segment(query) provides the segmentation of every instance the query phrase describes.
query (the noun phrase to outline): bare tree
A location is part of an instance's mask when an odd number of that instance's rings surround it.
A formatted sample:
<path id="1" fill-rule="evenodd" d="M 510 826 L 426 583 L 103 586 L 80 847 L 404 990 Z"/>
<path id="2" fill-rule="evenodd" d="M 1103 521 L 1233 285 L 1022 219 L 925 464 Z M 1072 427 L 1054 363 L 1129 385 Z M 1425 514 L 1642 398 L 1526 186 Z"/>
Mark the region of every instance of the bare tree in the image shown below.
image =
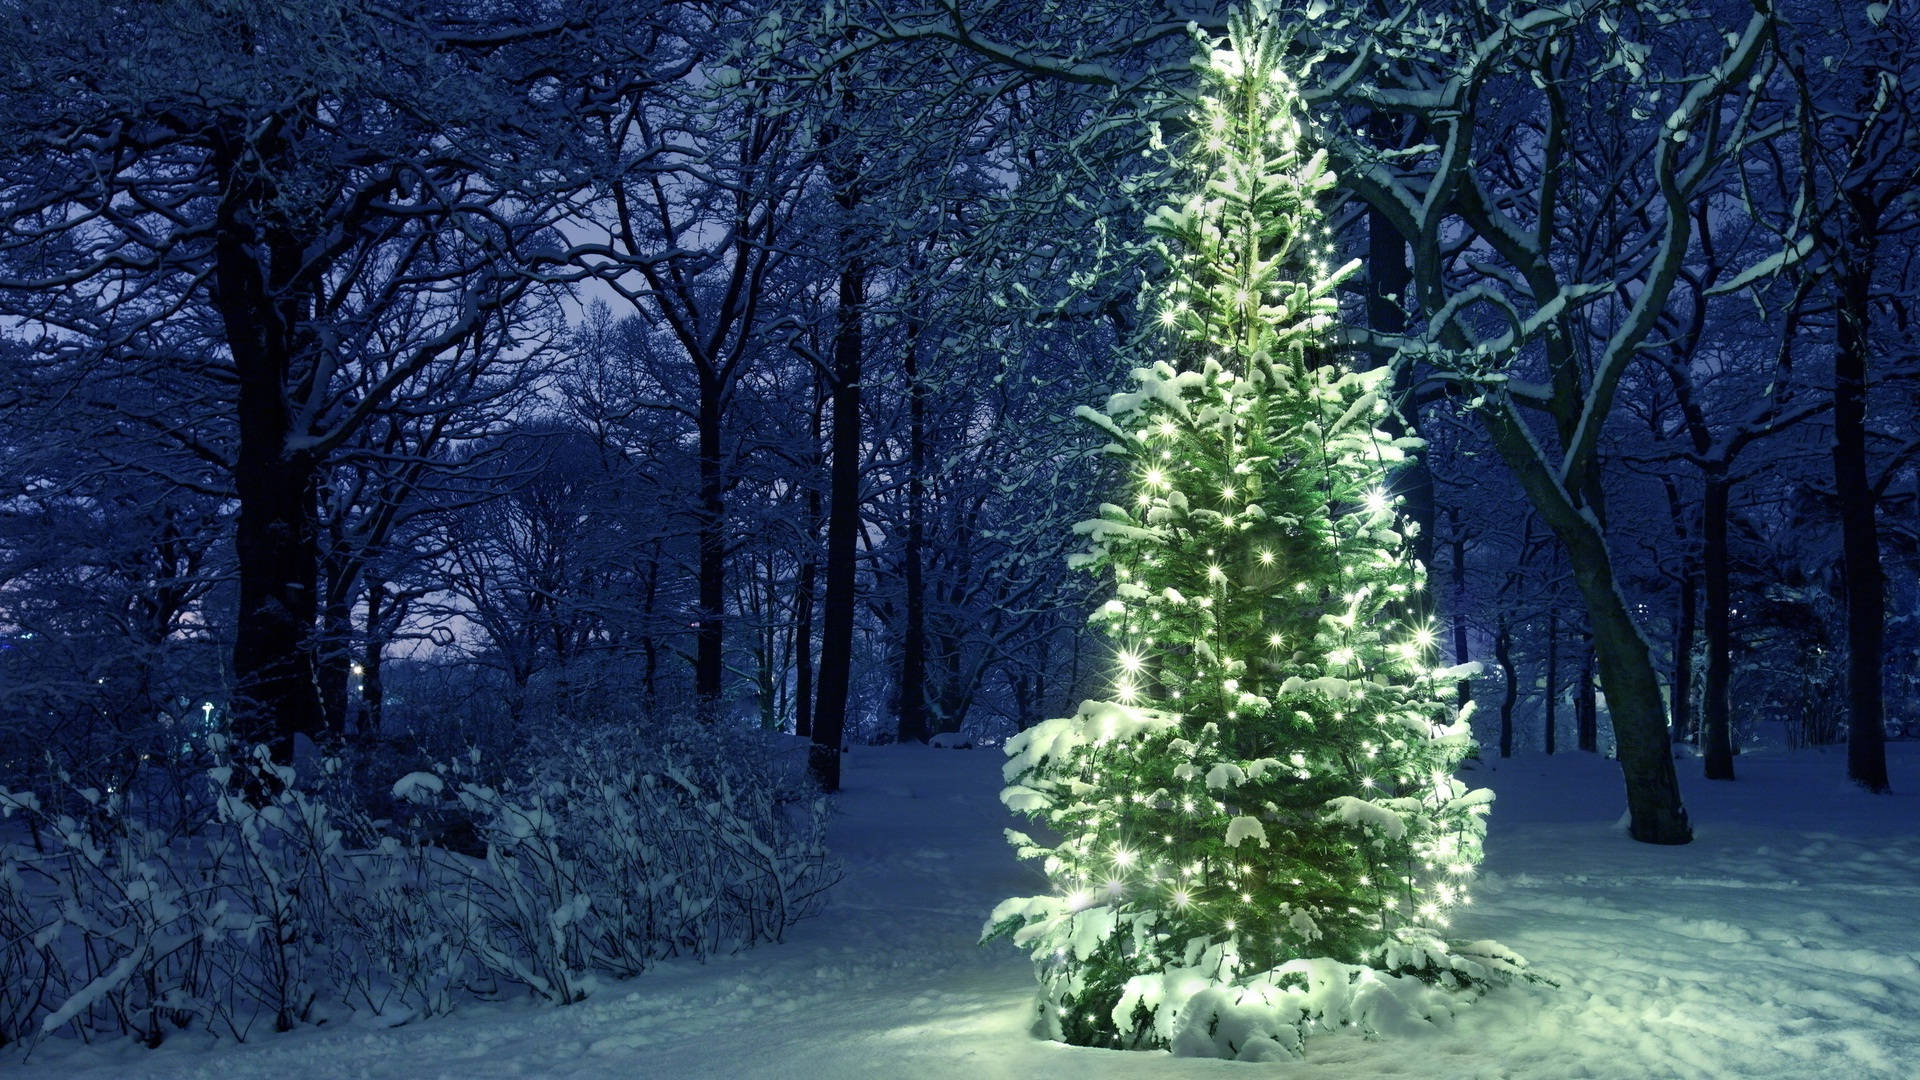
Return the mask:
<path id="1" fill-rule="evenodd" d="M 0 47 L 8 81 L 0 116 L 5 162 L 0 198 L 0 305 L 55 355 L 90 346 L 109 360 L 132 335 L 213 312 L 230 382 L 224 406 L 238 429 L 232 460 L 239 593 L 233 652 L 235 726 L 245 738 L 270 740 L 284 757 L 295 734 L 320 735 L 324 726 L 310 643 L 319 603 L 317 497 L 326 461 L 404 389 L 434 380 L 429 397 L 459 393 L 461 347 L 485 326 L 508 337 L 542 267 L 562 257 L 548 229 L 583 176 L 565 151 L 565 133 L 599 110 L 614 72 L 635 72 L 627 54 L 648 14 L 627 4 L 448 3 L 425 13 L 354 1 L 310 5 L 172 0 L 142 6 L 31 0 L 10 6 Z M 381 340 L 396 305 L 414 312 L 403 340 Z"/>

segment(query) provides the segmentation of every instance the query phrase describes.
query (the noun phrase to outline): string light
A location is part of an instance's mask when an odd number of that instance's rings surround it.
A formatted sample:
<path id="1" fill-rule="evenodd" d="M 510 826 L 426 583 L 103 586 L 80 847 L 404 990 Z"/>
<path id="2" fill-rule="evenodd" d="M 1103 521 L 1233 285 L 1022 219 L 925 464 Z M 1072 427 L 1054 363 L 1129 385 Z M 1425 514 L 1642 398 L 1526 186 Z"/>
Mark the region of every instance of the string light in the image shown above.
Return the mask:
<path id="1" fill-rule="evenodd" d="M 1431 622 L 1398 619 L 1396 600 L 1422 593 L 1424 569 L 1410 554 L 1415 525 L 1396 517 L 1390 477 L 1402 455 L 1370 421 L 1382 411 L 1384 372 L 1345 372 L 1322 357 L 1329 302 L 1345 271 L 1330 268 L 1342 245 L 1315 205 L 1331 176 L 1305 172 L 1297 89 L 1272 52 L 1255 54 L 1216 52 L 1188 158 L 1192 195 L 1162 217 L 1172 279 L 1147 300 L 1177 348 L 1140 365 L 1138 392 L 1115 396 L 1107 414 L 1137 481 L 1087 528 L 1093 566 L 1112 566 L 1122 595 L 1101 608 L 1094 624 L 1114 642 L 1113 697 L 1016 736 L 1008 803 L 1025 802 L 1060 840 L 1042 850 L 1055 891 L 1017 920 L 1039 963 L 1049 1002 L 1077 1037 L 1108 1046 L 1138 1040 L 1122 1013 L 1084 990 L 1193 966 L 1190 941 L 1244 979 L 1300 957 L 1375 955 L 1392 941 L 1426 942 L 1466 897 L 1479 852 L 1484 802 L 1464 799 L 1450 772 L 1466 749 L 1451 718 L 1451 678 L 1430 665 L 1438 634 Z M 1127 943 L 1120 951 L 1088 948 L 1094 932 Z"/>

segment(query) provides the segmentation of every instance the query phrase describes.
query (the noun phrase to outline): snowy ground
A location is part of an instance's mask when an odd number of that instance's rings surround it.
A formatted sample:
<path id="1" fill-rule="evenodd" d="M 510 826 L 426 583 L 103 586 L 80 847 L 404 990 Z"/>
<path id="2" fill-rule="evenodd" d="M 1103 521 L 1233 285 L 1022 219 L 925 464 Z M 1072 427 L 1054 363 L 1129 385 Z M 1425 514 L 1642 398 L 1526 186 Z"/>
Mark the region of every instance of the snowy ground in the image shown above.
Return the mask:
<path id="1" fill-rule="evenodd" d="M 0 1057 L 6 1072 L 25 1077 L 395 1077 L 894 1078 L 946 1080 L 1296 1076 L 1324 1080 L 1384 1077 L 1624 1077 L 1912 1078 L 1920 1075 L 1920 796 L 1920 743 L 1891 745 L 1896 795 L 1874 798 L 1845 785 L 1836 753 L 1743 754 L 1737 784 L 1699 781 L 1696 761 L 1679 763 L 1697 841 L 1672 850 L 1631 843 L 1617 826 L 1622 800 L 1615 764 L 1586 755 L 1520 758 L 1472 775 L 1498 791 L 1475 908 L 1455 925 L 1461 938 L 1494 937 L 1525 954 L 1561 987 L 1510 989 L 1471 1007 L 1451 1030 L 1392 1044 L 1332 1034 L 1309 1040 L 1305 1062 L 1255 1065 L 1070 1048 L 1037 1040 L 1026 1029 L 1031 969 L 1011 945 L 975 946 L 978 927 L 992 903 L 1036 884 L 1001 840 L 997 751 L 861 748 L 848 758 L 835 847 L 849 869 L 828 913 L 797 928 L 787 943 L 705 965 L 671 966 L 601 988 L 584 1004 L 553 1010 L 520 1003 L 470 1006 L 451 1017 L 390 1030 L 355 1022 L 211 1048 L 180 1038 L 160 1048 L 44 1046 L 28 1066 Z"/>

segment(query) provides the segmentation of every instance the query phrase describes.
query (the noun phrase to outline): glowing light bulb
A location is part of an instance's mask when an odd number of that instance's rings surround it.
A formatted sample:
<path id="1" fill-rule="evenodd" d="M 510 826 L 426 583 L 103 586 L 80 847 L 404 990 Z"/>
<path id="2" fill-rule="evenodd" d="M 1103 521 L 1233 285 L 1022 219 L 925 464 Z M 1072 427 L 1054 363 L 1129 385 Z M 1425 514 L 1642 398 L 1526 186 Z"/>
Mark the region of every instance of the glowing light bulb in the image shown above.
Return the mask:
<path id="1" fill-rule="evenodd" d="M 1275 560 L 1275 555 L 1270 549 L 1258 549 L 1256 556 L 1259 563 L 1263 566 L 1271 566 Z"/>

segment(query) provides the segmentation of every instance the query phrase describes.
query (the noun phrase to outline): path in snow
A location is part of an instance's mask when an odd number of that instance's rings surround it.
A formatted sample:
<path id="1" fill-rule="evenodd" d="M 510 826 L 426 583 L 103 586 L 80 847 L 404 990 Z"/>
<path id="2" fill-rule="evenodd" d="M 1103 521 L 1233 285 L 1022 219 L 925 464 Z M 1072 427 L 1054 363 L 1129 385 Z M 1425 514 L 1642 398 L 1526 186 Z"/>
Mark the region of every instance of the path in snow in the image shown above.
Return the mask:
<path id="1" fill-rule="evenodd" d="M 1002 842 L 997 752 L 879 747 L 849 756 L 834 845 L 848 872 L 827 913 L 796 928 L 788 942 L 704 965 L 668 965 L 561 1010 L 516 1003 L 467 1006 L 454 1016 L 389 1030 L 351 1023 L 211 1049 L 180 1038 L 161 1049 L 44 1047 L 20 1077 L 396 1077 L 763 1078 L 951 1080 L 1296 1076 L 1324 1080 L 1375 1078 L 1765 1077 L 1911 1080 L 1920 1073 L 1920 800 L 1908 793 L 1876 798 L 1845 785 L 1838 754 L 1743 755 L 1737 784 L 1707 784 L 1692 761 L 1679 764 L 1698 839 L 1684 848 L 1633 844 L 1616 825 L 1622 801 L 1616 765 L 1587 755 L 1520 758 L 1471 775 L 1497 790 L 1484 877 L 1457 936 L 1496 938 L 1526 955 L 1560 988 L 1512 988 L 1473 1005 L 1450 1031 L 1389 1043 L 1331 1034 L 1309 1040 L 1305 1062 L 1255 1065 L 1070 1048 L 1037 1040 L 1026 1030 L 1032 974 L 1011 945 L 975 946 L 979 924 L 995 901 L 1039 884 Z M 1911 789 L 1920 745 L 1893 744 L 1895 784 Z"/>

